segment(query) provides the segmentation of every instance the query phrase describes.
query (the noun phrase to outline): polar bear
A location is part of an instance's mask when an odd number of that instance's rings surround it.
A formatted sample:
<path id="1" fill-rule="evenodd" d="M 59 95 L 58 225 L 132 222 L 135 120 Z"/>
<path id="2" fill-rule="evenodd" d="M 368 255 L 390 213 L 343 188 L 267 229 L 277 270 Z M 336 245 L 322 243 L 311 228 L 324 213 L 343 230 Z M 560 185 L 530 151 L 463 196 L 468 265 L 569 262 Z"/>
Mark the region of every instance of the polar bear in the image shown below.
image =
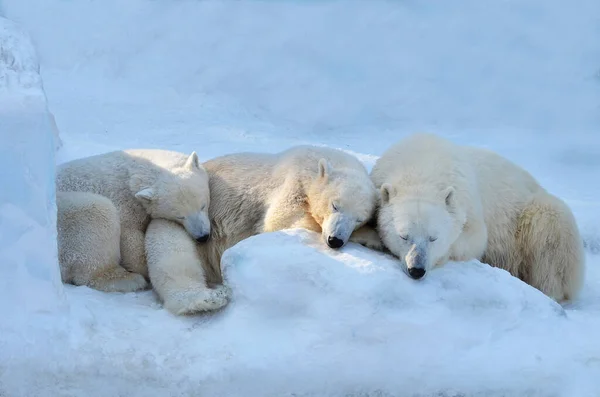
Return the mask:
<path id="1" fill-rule="evenodd" d="M 109 292 L 128 292 L 147 288 L 148 284 L 144 276 L 125 270 L 120 264 L 120 227 L 119 212 L 110 199 L 93 193 L 83 192 L 56 192 L 57 214 L 57 237 L 59 260 L 62 282 L 77 285 L 86 285 L 97 290 Z"/>
<path id="2" fill-rule="evenodd" d="M 227 155 L 210 160 L 203 164 L 209 175 L 211 201 L 209 212 L 212 224 L 210 241 L 199 246 L 175 223 L 164 220 L 153 220 L 148 227 L 146 237 L 146 248 L 150 278 L 154 288 L 168 310 L 178 315 L 218 309 L 227 303 L 229 291 L 222 284 L 220 263 L 223 252 L 240 241 L 253 235 L 290 228 L 304 228 L 321 233 L 325 244 L 336 250 L 348 242 L 353 231 L 364 225 L 373 215 L 379 196 L 364 166 L 357 158 L 340 150 L 303 145 L 276 154 L 256 153 L 241 153 Z M 219 285 L 213 289 L 207 289 L 207 285 Z"/>
<path id="3" fill-rule="evenodd" d="M 378 160 L 372 170 L 371 178 L 382 194 L 377 219 L 378 232 L 385 247 L 401 259 L 403 268 L 413 279 L 420 279 L 428 270 L 449 260 L 460 261 L 475 259 L 506 270 L 557 301 L 572 300 L 581 288 L 584 271 L 584 259 L 583 244 L 573 214 L 564 202 L 549 193 L 526 171 L 504 158 L 490 151 L 478 148 L 458 145 L 431 134 L 415 134 L 399 142 L 387 150 Z"/>
<path id="4" fill-rule="evenodd" d="M 187 233 L 198 242 L 206 242 L 210 234 L 210 222 L 208 216 L 208 209 L 210 202 L 208 175 L 200 163 L 195 151 L 189 156 L 177 152 L 152 149 L 111 152 L 68 162 L 58 168 L 56 181 L 57 191 L 59 253 L 61 270 L 65 282 L 93 287 L 100 290 L 125 292 L 145 288 L 147 283 L 125 271 L 132 272 L 148 278 L 145 250 L 144 234 L 150 219 L 158 218 L 171 220 L 183 226 Z"/>

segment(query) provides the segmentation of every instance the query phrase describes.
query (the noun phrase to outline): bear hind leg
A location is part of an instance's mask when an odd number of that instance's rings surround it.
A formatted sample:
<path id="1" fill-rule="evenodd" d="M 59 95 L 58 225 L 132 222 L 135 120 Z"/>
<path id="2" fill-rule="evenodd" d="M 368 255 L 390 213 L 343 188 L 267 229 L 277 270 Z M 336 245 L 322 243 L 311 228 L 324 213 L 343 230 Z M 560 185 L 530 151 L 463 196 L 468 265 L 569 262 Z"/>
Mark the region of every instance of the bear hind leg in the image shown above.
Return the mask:
<path id="1" fill-rule="evenodd" d="M 92 276 L 86 284 L 95 289 L 106 292 L 132 292 L 147 289 L 149 285 L 145 278 L 141 275 L 136 273 L 130 272 L 118 265 L 106 267 Z"/>
<path id="2" fill-rule="evenodd" d="M 145 250 L 145 237 L 142 231 L 132 228 L 127 228 L 122 226 L 120 237 L 121 255 L 121 263 L 122 267 L 129 271 L 143 275 L 145 278 L 149 279 Z"/>
<path id="3" fill-rule="evenodd" d="M 62 192 L 58 191 L 56 196 L 57 210 L 57 239 L 60 269 L 63 282 L 79 286 L 87 286 L 101 291 L 112 292 L 129 292 L 146 288 L 148 283 L 140 275 L 128 272 L 119 265 L 120 259 L 120 223 L 118 211 L 112 202 L 108 198 L 88 192 Z"/>
<path id="4" fill-rule="evenodd" d="M 519 228 L 517 234 L 517 243 L 522 255 L 522 261 L 519 271 L 521 278 L 526 282 L 559 302 L 573 300 L 580 291 L 583 281 L 585 259 L 582 240 L 574 217 L 571 211 L 563 201 L 543 191 L 535 196 L 533 200 L 526 206 L 519 218 Z"/>

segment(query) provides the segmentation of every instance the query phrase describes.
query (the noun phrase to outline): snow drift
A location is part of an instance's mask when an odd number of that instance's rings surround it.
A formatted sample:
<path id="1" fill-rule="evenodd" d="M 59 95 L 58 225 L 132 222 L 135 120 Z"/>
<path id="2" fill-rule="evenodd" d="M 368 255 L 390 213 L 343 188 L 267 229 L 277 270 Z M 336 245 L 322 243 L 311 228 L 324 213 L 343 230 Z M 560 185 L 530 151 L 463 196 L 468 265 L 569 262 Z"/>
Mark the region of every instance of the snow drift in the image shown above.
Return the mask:
<path id="1" fill-rule="evenodd" d="M 0 312 L 3 316 L 0 333 L 8 316 L 25 315 L 32 312 L 52 310 L 60 306 L 62 290 L 56 250 L 56 219 L 54 179 L 55 171 L 54 153 L 57 143 L 57 129 L 47 107 L 35 51 L 28 36 L 15 23 L 0 17 L 0 180 L 2 184 L 0 191 L 0 256 L 2 260 L 0 267 Z"/>
<path id="2" fill-rule="evenodd" d="M 596 332 L 598 324 L 572 316 L 543 294 L 506 273 L 478 262 L 452 263 L 431 272 L 424 281 L 412 281 L 397 267 L 395 259 L 351 243 L 338 252 L 324 246 L 318 234 L 299 229 L 253 236 L 227 251 L 223 259 L 224 275 L 234 291 L 232 302 L 220 312 L 204 316 L 174 317 L 160 306 L 151 292 L 132 294 L 106 294 L 83 287 L 68 287 L 71 310 L 68 332 L 52 333 L 51 343 L 17 354 L 0 375 L 0 381 L 10 395 L 42 394 L 56 396 L 73 396 L 80 390 L 90 397 L 111 395 L 146 396 L 200 395 L 219 396 L 520 396 L 585 395 L 599 388 L 598 365 L 593 359 L 600 355 Z M 9 345 L 9 352 L 19 348 Z"/>
<path id="3" fill-rule="evenodd" d="M 54 340 L 64 322 L 68 307 L 64 293 L 57 260 L 55 186 L 55 150 L 59 145 L 58 132 L 52 115 L 48 110 L 35 50 L 28 36 L 13 22 L 0 17 L 0 184 L 0 308 L 0 395 L 22 395 L 25 378 L 20 374 L 28 374 L 30 365 L 41 352 L 53 351 L 48 340 Z M 15 387 L 8 387 L 6 380 L 12 378 L 18 381 Z M 18 368 L 15 377 L 10 368 Z M 23 367 L 19 367 L 19 362 L 28 363 Z"/>
<path id="4" fill-rule="evenodd" d="M 394 258 L 351 244 L 340 251 L 333 251 L 323 246 L 318 234 L 300 230 L 260 235 L 247 239 L 225 253 L 223 263 L 225 276 L 234 292 L 234 299 L 222 318 L 222 343 L 228 341 L 234 356 L 224 371 L 231 373 L 229 380 L 249 395 L 285 395 L 296 392 L 300 395 L 358 395 L 362 393 L 389 395 L 428 395 L 451 390 L 467 394 L 502 395 L 528 390 L 543 394 L 563 387 L 569 382 L 559 352 L 549 353 L 561 340 L 570 323 L 562 307 L 506 272 L 477 262 L 453 263 L 435 270 L 422 282 L 411 280 L 400 270 Z M 531 373 L 540 366 L 557 377 L 552 381 L 543 381 Z M 495 364 L 484 368 L 483 363 Z"/>

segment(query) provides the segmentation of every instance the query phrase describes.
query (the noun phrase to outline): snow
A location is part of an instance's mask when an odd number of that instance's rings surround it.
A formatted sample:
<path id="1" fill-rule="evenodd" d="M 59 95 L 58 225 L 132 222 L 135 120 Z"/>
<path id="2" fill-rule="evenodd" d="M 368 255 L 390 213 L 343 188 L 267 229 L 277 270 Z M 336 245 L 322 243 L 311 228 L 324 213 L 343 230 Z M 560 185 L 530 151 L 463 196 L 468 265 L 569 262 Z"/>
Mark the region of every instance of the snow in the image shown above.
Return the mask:
<path id="1" fill-rule="evenodd" d="M 447 264 L 419 283 L 407 278 L 391 258 L 352 243 L 341 251 L 326 249 L 317 234 L 299 229 L 251 237 L 227 252 L 223 259 L 224 275 L 234 291 L 233 300 L 225 310 L 212 316 L 179 318 L 163 310 L 150 292 L 131 294 L 106 294 L 86 288 L 67 287 L 71 303 L 69 328 L 52 334 L 51 345 L 15 355 L 1 378 L 6 390 L 44 391 L 50 395 L 85 395 L 94 397 L 126 393 L 131 396 L 164 395 L 195 395 L 198 391 L 211 396 L 266 396 L 299 395 L 332 396 L 379 392 L 375 395 L 434 395 L 441 391 L 486 396 L 521 395 L 526 389 L 536 396 L 559 395 L 580 396 L 598 386 L 597 374 L 600 345 L 596 342 L 599 319 L 586 319 L 564 308 L 505 272 L 476 262 Z M 8 351 L 17 353 L 19 346 L 10 345 Z"/>
<path id="2" fill-rule="evenodd" d="M 21 313 L 51 311 L 62 308 L 64 302 L 56 252 L 56 235 L 54 173 L 55 130 L 48 112 L 35 51 L 28 36 L 15 24 L 0 16 L 0 179 L 2 183 L 0 194 L 0 257 L 2 258 L 0 284 L 0 311 L 13 322 L 22 319 Z M 14 302 L 19 302 L 19 310 L 14 310 Z M 5 328 L 0 323 L 0 333 Z"/>
<path id="3" fill-rule="evenodd" d="M 228 371 L 238 375 L 231 382 L 247 382 L 242 389 L 249 395 L 260 395 L 263 380 L 273 386 L 272 395 L 283 395 L 286 391 L 303 389 L 305 393 L 376 391 L 429 394 L 454 386 L 464 393 L 506 391 L 534 386 L 546 391 L 562 387 L 565 369 L 559 365 L 564 358 L 560 353 L 540 354 L 538 349 L 552 346 L 567 329 L 566 314 L 562 307 L 503 271 L 476 262 L 447 265 L 422 283 L 409 280 L 398 267 L 393 258 L 353 245 L 339 253 L 323 247 L 319 235 L 301 230 L 287 233 L 266 234 L 246 240 L 228 252 L 223 259 L 225 274 L 234 291 L 234 299 L 223 319 L 223 343 L 233 341 L 234 356 L 228 364 Z M 529 372 L 541 366 L 556 376 L 557 381 L 538 386 Z M 481 360 L 496 362 L 493 371 L 481 371 L 474 382 L 470 376 Z M 550 325 L 556 329 L 544 341 L 531 341 L 530 334 Z M 511 348 L 511 361 L 505 359 L 507 345 Z M 272 382 L 269 377 L 277 367 L 277 381 Z M 248 345 L 247 335 L 252 335 L 252 345 Z M 323 379 L 323 373 L 333 374 L 329 379 Z M 240 360 L 245 364 L 241 369 L 236 366 Z M 511 385 L 505 384 L 507 376 L 511 378 Z M 296 363 L 286 369 L 286 363 Z"/>
<path id="4" fill-rule="evenodd" d="M 337 253 L 323 249 L 309 232 L 293 231 L 257 236 L 228 251 L 225 262 L 227 278 L 235 287 L 235 300 L 224 311 L 211 316 L 175 317 L 164 311 L 151 292 L 132 294 L 105 294 L 83 287 L 64 286 L 68 307 L 60 314 L 26 314 L 27 327 L 14 325 L 3 312 L 0 322 L 0 394 L 69 396 L 226 395 L 360 395 L 523 396 L 597 396 L 600 392 L 600 232 L 600 188 L 597 182 L 600 153 L 600 54 L 597 44 L 600 22 L 600 2 L 584 0 L 569 8 L 557 0 L 432 2 L 428 1 L 376 2 L 222 2 L 117 0 L 67 2 L 55 0 L 0 0 L 0 14 L 20 24 L 31 36 L 41 64 L 42 88 L 33 48 L 15 26 L 2 20 L 1 38 L 9 37 L 16 68 L 0 68 L 2 161 L 17 170 L 29 165 L 37 183 L 2 191 L 2 269 L 20 269 L 17 275 L 0 278 L 3 295 L 11 293 L 7 306 L 54 301 L 36 298 L 57 288 L 49 273 L 27 271 L 23 263 L 48 264 L 55 254 L 48 241 L 53 206 L 46 166 L 52 162 L 53 113 L 65 144 L 56 155 L 59 162 L 119 148 L 154 147 L 197 152 L 203 158 L 244 150 L 277 151 L 299 143 L 322 144 L 354 152 L 369 168 L 386 147 L 408 133 L 425 129 L 467 144 L 489 147 L 526 168 L 549 190 L 566 200 L 575 213 L 585 239 L 588 266 L 586 283 L 581 298 L 561 309 L 533 289 L 502 272 L 474 262 L 449 264 L 418 284 L 405 278 L 388 257 L 351 245 Z M 6 170 L 1 176 L 3 185 L 25 183 Z M 23 139 L 21 148 L 9 147 L 7 133 Z M 41 211 L 22 208 L 27 199 Z M 34 145 L 26 131 L 39 131 Z M 36 241 L 19 239 L 22 229 Z M 20 276 L 29 280 L 25 290 Z"/>

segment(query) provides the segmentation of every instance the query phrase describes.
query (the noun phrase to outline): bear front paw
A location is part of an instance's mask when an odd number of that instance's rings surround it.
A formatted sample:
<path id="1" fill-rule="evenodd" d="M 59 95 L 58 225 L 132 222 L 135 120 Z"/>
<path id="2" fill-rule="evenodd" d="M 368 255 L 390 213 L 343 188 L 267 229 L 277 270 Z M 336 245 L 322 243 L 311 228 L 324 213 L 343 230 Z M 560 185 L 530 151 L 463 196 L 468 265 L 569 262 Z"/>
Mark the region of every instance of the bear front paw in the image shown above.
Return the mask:
<path id="1" fill-rule="evenodd" d="M 202 312 L 218 310 L 227 305 L 230 295 L 230 289 L 225 286 L 221 285 L 213 289 L 202 286 L 196 288 L 190 289 L 173 294 L 164 302 L 164 307 L 172 313 L 176 315 L 189 315 Z"/>
<path id="2" fill-rule="evenodd" d="M 207 295 L 204 302 L 207 308 L 209 308 L 205 310 L 217 310 L 225 306 L 228 302 L 231 295 L 230 288 L 223 285 L 220 285 L 215 288 L 207 290 Z"/>
<path id="3" fill-rule="evenodd" d="M 371 249 L 384 252 L 385 248 L 378 234 L 375 230 L 368 227 L 364 227 L 359 229 L 352 234 L 350 238 L 350 241 L 364 246 Z"/>

